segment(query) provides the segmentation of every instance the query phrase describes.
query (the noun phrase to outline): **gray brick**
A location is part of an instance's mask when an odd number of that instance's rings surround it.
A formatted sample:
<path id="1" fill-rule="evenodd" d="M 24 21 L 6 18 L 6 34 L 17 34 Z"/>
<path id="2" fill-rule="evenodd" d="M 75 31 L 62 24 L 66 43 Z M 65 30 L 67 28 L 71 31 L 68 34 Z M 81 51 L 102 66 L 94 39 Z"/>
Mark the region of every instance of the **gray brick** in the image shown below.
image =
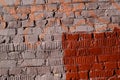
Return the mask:
<path id="1" fill-rule="evenodd" d="M 15 29 L 3 29 L 1 30 L 0 31 L 0 35 L 4 35 L 8 36 L 11 35 L 15 35 L 16 33 Z"/>
<path id="2" fill-rule="evenodd" d="M 34 1 L 35 0 L 22 0 L 22 4 L 25 5 L 33 5 Z"/>
<path id="3" fill-rule="evenodd" d="M 22 58 L 25 59 L 30 59 L 35 58 L 35 51 L 31 50 L 27 50 L 23 52 L 22 53 Z"/>
<path id="4" fill-rule="evenodd" d="M 45 65 L 45 60 L 41 59 L 26 59 L 28 60 L 24 60 L 20 66 L 23 67 L 32 67 Z"/>
<path id="5" fill-rule="evenodd" d="M 45 0 L 36 0 L 36 4 L 45 4 Z"/>
<path id="6" fill-rule="evenodd" d="M 16 61 L 14 60 L 4 60 L 0 62 L 0 68 L 12 68 L 16 67 Z"/>

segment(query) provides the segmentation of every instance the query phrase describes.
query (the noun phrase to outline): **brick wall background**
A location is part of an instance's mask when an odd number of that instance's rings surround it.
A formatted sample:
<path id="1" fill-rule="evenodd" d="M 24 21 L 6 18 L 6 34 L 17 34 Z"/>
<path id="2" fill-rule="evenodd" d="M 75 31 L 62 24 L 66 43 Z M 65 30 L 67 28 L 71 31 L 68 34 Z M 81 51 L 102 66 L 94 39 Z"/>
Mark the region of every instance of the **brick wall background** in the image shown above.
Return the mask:
<path id="1" fill-rule="evenodd" d="M 119 19 L 120 14 L 119 7 L 119 0 L 62 0 L 0 0 L 0 79 L 3 80 L 66 80 L 66 79 L 70 80 L 71 76 L 71 72 L 75 73 L 72 78 L 77 79 L 85 79 L 92 78 L 94 79 L 99 77 L 103 77 L 104 79 L 108 78 L 114 80 L 111 78 L 118 78 L 119 70 L 119 63 L 118 58 L 119 54 L 115 52 L 110 49 L 119 49 L 119 44 L 114 44 L 118 39 L 117 35 L 111 36 L 115 38 L 107 38 L 102 34 L 107 31 L 112 31 L 114 27 L 119 27 L 120 17 Z M 74 61 L 71 59 L 66 62 L 65 56 L 75 56 L 74 47 L 80 58 L 83 58 L 83 62 L 79 63 L 88 63 L 81 66 L 83 72 L 80 72 L 80 78 L 78 76 L 78 70 L 76 71 L 78 64 L 71 66 L 73 65 L 66 65 L 71 63 Z M 85 32 L 85 36 L 83 37 L 84 41 L 78 41 L 78 36 L 82 33 L 73 34 L 69 34 L 65 33 L 62 37 L 62 33 L 65 32 L 71 33 L 72 32 Z M 81 46 L 84 47 L 90 48 L 90 49 L 91 53 L 87 53 L 87 49 L 81 50 L 76 49 Z M 64 40 L 65 35 L 69 35 L 65 40 L 66 41 L 72 41 L 69 43 L 69 47 L 66 51 L 67 42 L 64 42 Z M 96 38 L 93 38 L 93 32 L 100 32 L 100 34 L 94 34 Z M 103 48 L 103 44 L 105 48 L 101 51 L 101 45 Z M 82 45 L 74 45 L 78 42 Z M 95 67 L 90 68 L 92 63 Z M 95 44 L 90 45 L 90 41 Z M 115 30 L 113 33 L 117 33 Z M 109 61 L 113 61 L 112 63 Z M 63 38 L 63 43 L 62 41 Z M 105 45 L 104 43 L 105 40 Z M 90 47 L 89 46 L 94 46 Z"/>

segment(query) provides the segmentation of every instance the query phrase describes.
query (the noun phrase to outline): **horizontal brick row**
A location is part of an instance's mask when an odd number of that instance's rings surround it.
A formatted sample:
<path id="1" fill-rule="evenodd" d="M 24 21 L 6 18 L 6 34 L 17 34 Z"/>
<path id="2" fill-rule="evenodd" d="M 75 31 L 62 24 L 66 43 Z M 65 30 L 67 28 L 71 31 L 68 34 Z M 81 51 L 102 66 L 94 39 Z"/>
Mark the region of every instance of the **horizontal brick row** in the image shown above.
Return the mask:
<path id="1" fill-rule="evenodd" d="M 1 44 L 0 45 L 0 52 L 5 52 L 18 51 L 31 50 L 38 50 L 36 49 L 41 50 L 47 50 L 45 51 L 54 50 L 58 50 L 62 48 L 61 45 L 61 41 L 55 41 L 57 42 L 53 41 L 55 42 L 41 42 L 40 44 L 32 43 L 15 43 L 3 44 L 5 43 Z"/>

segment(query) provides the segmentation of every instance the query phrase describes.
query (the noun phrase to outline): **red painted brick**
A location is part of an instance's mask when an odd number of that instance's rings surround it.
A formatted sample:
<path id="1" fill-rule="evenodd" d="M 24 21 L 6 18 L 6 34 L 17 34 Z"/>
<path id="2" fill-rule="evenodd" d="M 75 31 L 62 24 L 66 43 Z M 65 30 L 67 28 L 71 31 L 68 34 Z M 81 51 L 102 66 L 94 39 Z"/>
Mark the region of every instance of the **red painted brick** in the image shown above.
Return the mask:
<path id="1" fill-rule="evenodd" d="M 117 63 L 115 62 L 105 62 L 104 65 L 105 65 L 105 69 L 117 69 Z"/>
<path id="2" fill-rule="evenodd" d="M 98 39 L 93 42 L 94 44 L 95 42 L 95 46 L 100 47 L 101 47 L 105 46 L 105 39 Z"/>
<path id="3" fill-rule="evenodd" d="M 66 35 L 66 39 L 70 41 L 71 40 L 75 40 L 75 41 L 79 40 L 79 34 L 75 33 L 76 34 L 68 34 Z"/>
<path id="4" fill-rule="evenodd" d="M 88 80 L 86 79 L 88 79 L 88 72 L 83 71 L 85 72 L 79 72 L 78 74 L 79 76 L 79 80 L 82 79 Z"/>
<path id="5" fill-rule="evenodd" d="M 66 80 L 78 80 L 79 76 L 78 78 L 78 73 L 74 72 L 70 73 L 66 73 Z"/>
<path id="6" fill-rule="evenodd" d="M 94 56 L 81 56 L 79 57 L 75 57 L 75 64 L 92 64 L 96 62 L 96 57 Z"/>
<path id="7" fill-rule="evenodd" d="M 112 38 L 117 36 L 117 33 L 113 31 L 114 32 L 105 32 L 106 39 L 107 38 Z"/>
<path id="8" fill-rule="evenodd" d="M 72 49 L 65 49 L 64 54 L 65 57 L 71 57 L 76 56 L 76 50 Z"/>
<path id="9" fill-rule="evenodd" d="M 79 48 L 83 48 L 91 46 L 90 45 L 90 40 L 82 40 L 80 41 L 79 42 Z"/>
<path id="10" fill-rule="evenodd" d="M 90 70 L 92 65 L 90 64 L 83 64 L 78 66 L 78 71 L 86 71 Z"/>
<path id="11" fill-rule="evenodd" d="M 90 78 L 101 77 L 109 77 L 113 75 L 113 70 L 100 70 L 98 71 L 90 71 Z"/>
<path id="12" fill-rule="evenodd" d="M 115 70 L 116 74 L 120 76 L 120 70 L 116 70 L 116 72 Z"/>
<path id="13" fill-rule="evenodd" d="M 103 70 L 104 67 L 102 63 L 94 63 L 91 69 L 92 70 Z"/>
<path id="14" fill-rule="evenodd" d="M 89 53 L 93 55 L 97 55 L 102 54 L 102 49 L 97 47 L 95 48 L 89 48 Z"/>
<path id="15" fill-rule="evenodd" d="M 118 62 L 118 68 L 120 68 L 120 62 Z"/>
<path id="16" fill-rule="evenodd" d="M 71 57 L 65 57 L 63 58 L 64 64 L 65 65 L 70 65 L 75 64 L 75 59 Z"/>
<path id="17" fill-rule="evenodd" d="M 79 48 L 76 54 L 76 56 L 84 56 L 89 55 L 89 52 L 87 48 L 81 48 L 80 50 Z"/>
<path id="18" fill-rule="evenodd" d="M 105 54 L 98 56 L 98 61 L 101 62 L 112 61 L 116 61 L 120 59 L 120 54 Z"/>
<path id="19" fill-rule="evenodd" d="M 78 70 L 76 65 L 65 65 L 65 67 L 68 73 L 69 72 L 77 72 Z"/>
<path id="20" fill-rule="evenodd" d="M 103 33 L 94 33 L 94 38 L 97 39 L 104 39 L 105 38 L 105 34 Z"/>
<path id="21" fill-rule="evenodd" d="M 116 44 L 116 38 L 108 38 L 106 39 L 105 40 L 105 46 L 110 46 L 108 47 L 112 46 L 115 46 Z"/>
<path id="22" fill-rule="evenodd" d="M 85 39 L 89 39 L 87 40 L 92 39 L 92 34 L 90 33 L 80 33 L 79 37 L 80 37 L 81 40 Z"/>

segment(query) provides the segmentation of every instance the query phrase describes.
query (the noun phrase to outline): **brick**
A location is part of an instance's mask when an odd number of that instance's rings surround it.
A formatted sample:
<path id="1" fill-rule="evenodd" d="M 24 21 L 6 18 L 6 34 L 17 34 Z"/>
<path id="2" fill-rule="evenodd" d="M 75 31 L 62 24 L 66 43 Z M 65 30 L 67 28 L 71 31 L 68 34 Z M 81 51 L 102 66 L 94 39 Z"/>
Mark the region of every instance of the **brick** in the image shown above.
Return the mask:
<path id="1" fill-rule="evenodd" d="M 50 54 L 50 57 L 53 58 L 62 58 L 63 56 L 63 52 L 60 50 L 56 51 L 52 51 Z"/>
<path id="2" fill-rule="evenodd" d="M 50 67 L 49 66 L 47 67 L 37 67 L 37 70 L 38 74 L 41 74 L 39 75 L 43 74 L 51 72 L 50 71 Z"/>
<path id="3" fill-rule="evenodd" d="M 106 39 L 107 38 L 111 38 L 116 37 L 117 33 L 116 35 L 116 32 L 105 32 Z"/>
<path id="4" fill-rule="evenodd" d="M 12 52 L 8 53 L 8 59 L 20 59 L 20 53 L 18 52 Z"/>
<path id="5" fill-rule="evenodd" d="M 78 80 L 78 78 L 79 78 L 77 73 L 75 72 L 73 73 L 66 73 L 66 80 L 71 80 L 69 79 Z"/>
<path id="6" fill-rule="evenodd" d="M 13 39 L 13 41 L 11 42 L 16 43 L 20 43 L 24 41 L 23 36 L 21 35 L 16 35 Z"/>
<path id="7" fill-rule="evenodd" d="M 26 59 L 28 60 L 24 60 L 21 64 L 20 66 L 23 67 L 32 67 L 30 66 L 34 67 L 37 66 L 41 66 L 45 64 L 45 60 L 41 59 L 30 59 L 32 60 Z"/>
<path id="8" fill-rule="evenodd" d="M 2 60 L 0 63 L 0 68 L 15 68 L 16 66 L 16 61 L 14 60 Z"/>
<path id="9" fill-rule="evenodd" d="M 86 56 L 90 54 L 87 48 L 81 48 L 80 50 L 79 48 L 76 54 L 76 56 Z"/>
<path id="10" fill-rule="evenodd" d="M 7 35 L 7 36 L 11 35 L 15 35 L 16 33 L 15 29 L 2 29 L 4 30 L 0 30 L 0 34 L 3 35 Z"/>
<path id="11" fill-rule="evenodd" d="M 92 63 L 96 62 L 96 57 L 94 56 L 81 56 L 79 57 L 75 57 L 75 63 L 78 64 L 94 64 Z"/>
<path id="12" fill-rule="evenodd" d="M 36 4 L 45 4 L 45 0 L 36 0 Z"/>
<path id="13" fill-rule="evenodd" d="M 8 73 L 8 69 L 2 68 L 0 70 L 0 75 L 7 75 Z"/>
<path id="14" fill-rule="evenodd" d="M 50 58 L 48 59 L 47 60 L 47 64 L 46 65 L 52 66 L 56 66 L 64 64 L 63 63 L 62 58 L 51 58 L 53 59 Z"/>
<path id="15" fill-rule="evenodd" d="M 104 39 L 105 38 L 105 34 L 103 33 L 94 33 L 94 38 L 97 39 Z"/>
<path id="16" fill-rule="evenodd" d="M 22 69 L 20 68 L 12 68 L 10 69 L 9 70 L 9 75 L 17 75 L 21 73 Z"/>
<path id="17" fill-rule="evenodd" d="M 25 59 L 30 59 L 35 58 L 35 51 L 28 50 L 21 53 L 22 54 L 22 58 Z"/>
<path id="18" fill-rule="evenodd" d="M 25 20 L 23 21 L 22 22 L 22 27 L 30 27 L 34 26 L 34 22 L 29 20 Z"/>
<path id="19" fill-rule="evenodd" d="M 3 17 L 4 20 L 7 21 L 13 21 L 17 19 L 10 14 L 4 14 Z"/>
<path id="20" fill-rule="evenodd" d="M 117 69 L 117 63 L 115 62 L 105 62 L 104 65 L 105 65 L 105 69 Z"/>
<path id="21" fill-rule="evenodd" d="M 66 49 L 65 51 L 64 49 L 64 56 L 67 57 L 71 57 L 76 56 L 76 50 L 72 49 L 74 50 L 70 49 Z"/>
<path id="22" fill-rule="evenodd" d="M 80 72 L 78 73 L 79 75 L 79 79 L 88 79 L 88 72 Z"/>
<path id="23" fill-rule="evenodd" d="M 31 10 L 29 6 L 18 6 L 18 8 L 16 10 L 17 13 L 20 14 L 25 14 L 26 13 L 27 14 L 31 12 Z M 32 1 L 33 0 L 31 0 L 31 1 Z M 29 2 L 30 2 L 30 1 L 29 0 Z"/>
<path id="24" fill-rule="evenodd" d="M 102 49 L 98 47 L 94 48 L 89 48 L 89 53 L 93 55 L 97 55 L 102 54 Z"/>
<path id="25" fill-rule="evenodd" d="M 42 11 L 44 10 L 44 6 L 42 5 L 34 5 L 36 6 L 31 6 L 31 11 L 32 13 Z"/>
<path id="26" fill-rule="evenodd" d="M 41 51 L 37 51 L 36 53 L 36 57 L 42 59 L 47 59 L 50 54 L 49 50 L 47 53 L 47 51 L 45 52 Z"/>
<path id="27" fill-rule="evenodd" d="M 92 66 L 91 70 L 103 70 L 104 67 L 102 63 L 94 63 Z"/>
<path id="28" fill-rule="evenodd" d="M 17 28 L 21 27 L 19 22 L 18 24 L 16 21 L 10 21 L 12 22 L 8 22 L 8 26 L 6 27 L 11 28 Z"/>
<path id="29" fill-rule="evenodd" d="M 113 61 L 115 61 L 119 60 L 120 55 L 118 54 L 106 54 L 98 56 L 99 63 L 100 62 Z"/>
<path id="30" fill-rule="evenodd" d="M 75 65 L 65 65 L 65 68 L 68 73 L 71 72 L 77 72 L 78 70 L 77 66 Z"/>
<path id="31" fill-rule="evenodd" d="M 70 65 L 75 64 L 74 58 L 75 60 L 75 58 L 70 57 L 72 58 L 68 57 L 64 57 L 63 59 L 64 65 L 68 65 L 72 64 Z"/>
<path id="32" fill-rule="evenodd" d="M 70 26 L 74 23 L 74 19 L 63 18 L 62 20 L 62 24 L 69 27 Z"/>
<path id="33" fill-rule="evenodd" d="M 76 41 L 79 40 L 79 34 L 67 34 L 66 37 L 67 40 L 72 40 Z"/>
<path id="34" fill-rule="evenodd" d="M 108 38 L 110 39 L 105 39 L 105 46 L 115 46 L 116 44 L 116 39 L 114 38 Z"/>
<path id="35" fill-rule="evenodd" d="M 98 6 L 97 3 L 86 3 L 86 8 L 90 10 L 91 9 L 97 9 Z"/>
<path id="36" fill-rule="evenodd" d="M 98 71 L 90 71 L 90 76 L 91 78 L 100 77 L 109 77 L 113 75 L 113 70 L 102 70 Z"/>
<path id="37" fill-rule="evenodd" d="M 117 16 L 113 16 L 112 19 L 112 23 L 119 23 L 120 17 Z"/>
<path id="38" fill-rule="evenodd" d="M 25 35 L 25 42 L 27 43 L 31 42 L 34 43 L 38 42 L 38 36 L 36 35 Z"/>
<path id="39" fill-rule="evenodd" d="M 27 1 L 23 0 L 22 0 L 22 4 L 25 5 L 32 5 L 34 2 L 34 0 L 25 0 Z"/>
<path id="40" fill-rule="evenodd" d="M 64 72 L 62 64 L 61 66 L 51 66 L 51 70 L 54 74 L 63 73 Z"/>
<path id="41" fill-rule="evenodd" d="M 88 33 L 89 34 L 85 33 L 80 33 L 79 36 L 81 40 L 84 39 L 92 39 L 92 34 Z"/>
<path id="42" fill-rule="evenodd" d="M 79 11 L 83 9 L 85 9 L 85 5 L 82 3 L 77 3 L 73 4 L 73 11 Z"/>
<path id="43" fill-rule="evenodd" d="M 45 6 L 47 11 L 56 11 L 58 7 L 58 5 L 56 4 L 49 4 Z"/>
<path id="44" fill-rule="evenodd" d="M 35 67 L 29 67 L 26 69 L 26 73 L 29 75 L 33 75 L 37 74 L 37 68 Z"/>
<path id="45" fill-rule="evenodd" d="M 90 70 L 92 66 L 90 65 L 92 64 L 89 64 L 85 63 L 87 64 L 82 64 L 77 66 L 78 68 L 79 73 L 81 71 L 86 71 Z"/>
<path id="46" fill-rule="evenodd" d="M 5 0 L 5 3 L 8 5 L 14 5 L 16 2 L 16 0 Z M 18 3 L 20 4 L 20 0 Z"/>
<path id="47" fill-rule="evenodd" d="M 84 40 L 81 40 L 78 42 L 79 46 L 79 48 L 85 48 L 89 47 L 91 43 L 90 40 L 86 40 L 88 39 Z"/>

